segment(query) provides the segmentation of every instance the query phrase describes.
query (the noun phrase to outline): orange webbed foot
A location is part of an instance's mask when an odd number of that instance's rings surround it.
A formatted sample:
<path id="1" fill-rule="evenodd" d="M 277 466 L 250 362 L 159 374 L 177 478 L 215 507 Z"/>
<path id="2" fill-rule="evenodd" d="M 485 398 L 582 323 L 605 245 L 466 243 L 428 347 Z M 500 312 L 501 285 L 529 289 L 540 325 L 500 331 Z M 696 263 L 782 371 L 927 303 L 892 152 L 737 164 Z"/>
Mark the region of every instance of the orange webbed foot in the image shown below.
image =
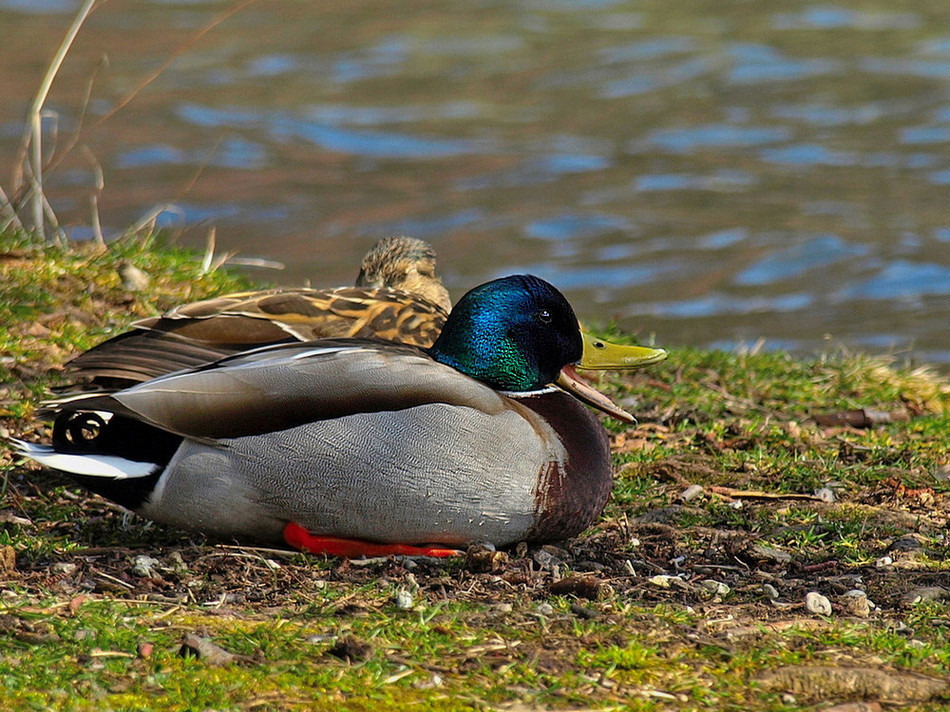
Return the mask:
<path id="1" fill-rule="evenodd" d="M 294 522 L 288 522 L 283 533 L 285 541 L 293 548 L 313 554 L 321 554 L 346 558 L 372 557 L 397 555 L 435 557 L 441 558 L 461 555 L 465 552 L 437 545 L 427 546 L 418 546 L 402 544 L 386 544 L 361 540 L 312 535 L 302 526 Z"/>

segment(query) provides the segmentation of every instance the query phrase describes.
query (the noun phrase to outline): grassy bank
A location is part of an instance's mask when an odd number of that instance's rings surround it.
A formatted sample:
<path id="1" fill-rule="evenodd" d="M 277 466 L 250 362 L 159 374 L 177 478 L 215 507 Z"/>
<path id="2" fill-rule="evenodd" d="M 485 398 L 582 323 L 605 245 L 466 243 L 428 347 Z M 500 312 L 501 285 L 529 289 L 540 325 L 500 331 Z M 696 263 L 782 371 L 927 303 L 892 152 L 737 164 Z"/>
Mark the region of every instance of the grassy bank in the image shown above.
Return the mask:
<path id="1" fill-rule="evenodd" d="M 642 419 L 637 429 L 610 423 L 616 467 L 614 495 L 602 520 L 582 536 L 558 546 L 471 553 L 466 561 L 386 560 L 350 562 L 211 543 L 133 518 L 65 481 L 0 454 L 4 482 L 0 512 L 0 705 L 9 709 L 569 709 L 574 708 L 795 710 L 856 700 L 920 710 L 943 710 L 950 699 L 950 545 L 946 537 L 950 503 L 950 382 L 936 374 L 854 354 L 799 360 L 783 354 L 726 354 L 673 348 L 668 362 L 636 375 L 611 375 L 602 385 Z M 219 270 L 205 275 L 196 256 L 139 240 L 69 251 L 42 247 L 0 236 L 0 338 L 0 428 L 16 437 L 43 438 L 47 430 L 30 415 L 65 360 L 137 319 L 181 302 L 244 286 L 240 279 Z M 127 263 L 148 276 L 148 287 L 134 284 Z"/>

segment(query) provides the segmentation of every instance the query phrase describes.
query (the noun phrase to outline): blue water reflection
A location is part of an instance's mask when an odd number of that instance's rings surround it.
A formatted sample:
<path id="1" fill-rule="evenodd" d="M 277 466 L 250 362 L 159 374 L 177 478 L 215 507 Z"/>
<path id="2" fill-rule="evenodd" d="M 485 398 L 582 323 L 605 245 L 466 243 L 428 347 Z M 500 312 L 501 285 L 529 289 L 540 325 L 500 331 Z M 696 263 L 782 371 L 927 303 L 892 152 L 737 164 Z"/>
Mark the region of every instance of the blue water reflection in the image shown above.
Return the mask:
<path id="1" fill-rule="evenodd" d="M 864 125 L 873 123 L 897 112 L 896 108 L 888 107 L 879 103 L 872 103 L 854 107 L 831 106 L 814 103 L 793 105 L 779 105 L 772 108 L 772 115 L 777 118 L 801 121 L 814 125 L 830 127 L 852 125 Z"/>
<path id="2" fill-rule="evenodd" d="M 533 221 L 526 226 L 525 233 L 531 237 L 549 240 L 583 239 L 597 236 L 608 232 L 630 230 L 632 226 L 626 218 L 610 215 L 563 214 L 548 219 Z"/>
<path id="3" fill-rule="evenodd" d="M 886 29 L 915 29 L 921 25 L 922 20 L 918 14 L 885 12 L 878 13 L 858 11 L 836 6 L 815 6 L 796 13 L 779 13 L 773 16 L 772 23 L 775 28 L 784 30 L 813 29 L 829 30 L 834 29 L 879 30 Z"/>
<path id="4" fill-rule="evenodd" d="M 677 153 L 686 153 L 702 149 L 744 148 L 776 143 L 788 140 L 792 135 L 791 129 L 784 127 L 740 126 L 725 124 L 711 124 L 692 128 L 670 129 L 659 129 L 648 135 L 643 143 L 638 141 L 631 144 L 630 150 L 636 152 L 644 150 L 644 143 L 648 146 Z"/>
<path id="5" fill-rule="evenodd" d="M 744 85 L 797 80 L 824 75 L 835 72 L 840 72 L 843 66 L 840 61 L 823 58 L 794 59 L 787 57 L 772 47 L 766 45 L 751 43 L 738 43 L 730 46 L 728 52 L 734 64 L 728 72 L 728 81 L 733 84 Z"/>
<path id="6" fill-rule="evenodd" d="M 274 140 L 285 142 L 301 139 L 311 142 L 325 149 L 360 156 L 387 159 L 430 158 L 441 158 L 481 152 L 487 149 L 485 145 L 474 141 L 430 138 L 391 132 L 348 129 L 318 122 L 292 115 L 287 112 L 253 111 L 238 109 L 219 109 L 191 104 L 180 106 L 177 112 L 181 118 L 195 125 L 208 127 L 229 126 L 238 126 L 263 130 Z"/>
<path id="7" fill-rule="evenodd" d="M 202 154 L 187 151 L 165 144 L 145 145 L 118 153 L 116 157 L 116 167 L 131 169 L 168 165 L 190 165 L 211 166 L 249 170 L 260 168 L 265 164 L 267 153 L 261 145 L 235 137 L 231 137 L 217 143 L 212 150 Z"/>
<path id="8" fill-rule="evenodd" d="M 848 286 L 838 291 L 836 295 L 839 299 L 873 299 L 877 300 L 908 299 L 931 295 L 950 295 L 950 266 L 928 263 L 922 263 L 900 260 L 887 265 L 872 278 Z"/>
<path id="9" fill-rule="evenodd" d="M 689 190 L 727 191 L 747 189 L 756 182 L 755 176 L 744 171 L 728 170 L 722 170 L 709 175 L 675 174 L 656 174 L 639 176 L 634 183 L 634 189 L 642 192 Z"/>
<path id="10" fill-rule="evenodd" d="M 403 234 L 426 239 L 449 232 L 459 228 L 477 225 L 485 227 L 488 218 L 482 210 L 470 209 L 442 215 L 436 215 L 374 224 L 361 232 L 367 235 L 390 234 Z"/>
<path id="11" fill-rule="evenodd" d="M 410 49 L 408 37 L 394 36 L 386 39 L 374 46 L 362 51 L 343 54 L 336 60 L 331 69 L 331 80 L 336 83 L 349 83 L 376 77 L 384 77 L 396 74 L 403 63 L 407 61 Z"/>
<path id="12" fill-rule="evenodd" d="M 79 8 L 81 4 L 81 0 L 0 0 L 0 10 L 7 10 L 18 13 L 43 15 L 52 14 L 75 13 Z"/>
<path id="13" fill-rule="evenodd" d="M 792 312 L 804 309 L 813 304 L 814 296 L 804 293 L 788 294 L 771 297 L 761 296 L 741 297 L 731 294 L 713 292 L 701 297 L 686 300 L 635 304 L 632 313 L 645 314 L 683 319 L 707 318 L 716 316 L 741 315 L 775 312 Z"/>
<path id="14" fill-rule="evenodd" d="M 867 255 L 869 251 L 868 246 L 848 244 L 836 235 L 818 235 L 798 244 L 794 244 L 776 251 L 739 272 L 734 279 L 735 283 L 741 285 L 764 285 L 801 276 L 813 270 L 831 266 L 843 260 Z"/>

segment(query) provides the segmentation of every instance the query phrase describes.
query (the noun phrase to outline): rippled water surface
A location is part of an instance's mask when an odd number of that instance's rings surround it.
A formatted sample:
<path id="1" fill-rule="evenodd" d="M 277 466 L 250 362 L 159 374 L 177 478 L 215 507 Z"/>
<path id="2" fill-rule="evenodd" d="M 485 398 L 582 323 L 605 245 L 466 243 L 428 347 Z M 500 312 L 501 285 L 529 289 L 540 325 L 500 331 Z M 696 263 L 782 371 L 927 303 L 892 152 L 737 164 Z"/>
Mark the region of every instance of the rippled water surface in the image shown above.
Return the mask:
<path id="1" fill-rule="evenodd" d="M 112 0 L 91 15 L 52 89 L 46 146 L 63 146 L 80 123 L 85 91 L 93 84 L 77 147 L 50 174 L 49 195 L 60 218 L 77 237 L 89 236 L 89 202 L 99 164 L 106 182 L 98 203 L 106 230 L 119 231 L 158 204 L 173 203 L 161 221 L 184 227 L 183 241 L 199 247 L 214 224 L 219 249 L 282 261 L 287 268 L 259 278 L 286 284 L 338 285 L 353 280 L 359 257 L 379 236 L 406 232 L 434 243 L 453 295 L 497 275 L 529 270 L 558 284 L 587 321 L 612 321 L 666 345 L 734 346 L 745 343 L 809 351 L 841 345 L 877 351 L 910 349 L 922 360 L 950 363 L 950 2 L 789 2 L 550 0 L 515 2 L 322 3 L 258 0 L 192 41 L 197 32 L 238 4 L 197 0 Z M 7 178 L 31 95 L 79 3 L 72 0 L 0 0 L 0 167 Z M 123 106 L 124 98 L 172 58 L 173 62 Z"/>

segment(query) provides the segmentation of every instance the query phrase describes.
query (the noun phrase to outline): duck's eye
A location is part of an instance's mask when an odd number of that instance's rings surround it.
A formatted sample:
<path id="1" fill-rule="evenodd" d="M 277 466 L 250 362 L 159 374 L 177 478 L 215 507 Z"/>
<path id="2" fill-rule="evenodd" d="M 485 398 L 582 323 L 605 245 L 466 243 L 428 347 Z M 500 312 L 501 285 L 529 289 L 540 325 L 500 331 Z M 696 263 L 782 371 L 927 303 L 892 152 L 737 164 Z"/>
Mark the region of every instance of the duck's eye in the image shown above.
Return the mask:
<path id="1" fill-rule="evenodd" d="M 538 311 L 536 315 L 536 319 L 542 324 L 550 324 L 552 320 L 552 316 L 550 310 L 543 309 Z"/>

